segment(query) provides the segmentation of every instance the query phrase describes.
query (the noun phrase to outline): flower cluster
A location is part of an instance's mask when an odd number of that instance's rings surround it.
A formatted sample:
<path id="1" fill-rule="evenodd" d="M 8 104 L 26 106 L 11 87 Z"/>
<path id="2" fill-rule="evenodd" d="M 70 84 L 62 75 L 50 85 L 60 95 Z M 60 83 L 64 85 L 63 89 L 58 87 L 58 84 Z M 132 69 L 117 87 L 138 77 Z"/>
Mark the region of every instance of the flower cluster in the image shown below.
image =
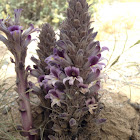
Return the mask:
<path id="1" fill-rule="evenodd" d="M 91 134 L 96 135 L 91 128 L 96 126 L 95 122 L 104 122 L 104 119 L 101 121 L 98 117 L 100 111 L 99 94 L 100 87 L 101 71 L 105 66 L 102 55 L 102 51 L 109 49 L 106 47 L 101 47 L 99 41 L 94 41 L 94 40 L 98 32 L 93 32 L 93 28 L 90 27 L 90 15 L 88 12 L 89 6 L 85 0 L 69 0 L 69 6 L 67 10 L 67 17 L 61 26 L 60 33 L 60 38 L 57 42 L 54 38 L 54 33 L 48 24 L 46 28 L 46 34 L 43 30 L 45 26 L 42 29 L 40 37 L 40 42 L 38 52 L 39 57 L 41 60 L 39 61 L 33 60 L 36 64 L 35 69 L 31 70 L 31 74 L 37 77 L 40 87 L 43 92 L 38 96 L 41 96 L 41 100 L 46 98 L 46 104 L 52 109 L 49 112 L 49 117 L 48 121 L 50 121 L 51 125 L 46 127 L 46 129 L 51 128 L 54 132 L 46 132 L 50 139 L 90 139 Z M 44 61 L 46 64 L 46 66 L 40 68 L 40 64 L 44 65 Z M 47 42 L 46 49 L 42 42 Z M 45 52 L 47 52 L 45 60 L 41 59 L 45 57 Z"/>
<path id="2" fill-rule="evenodd" d="M 36 28 L 31 24 L 29 28 L 27 30 L 23 31 L 23 27 L 21 26 L 20 25 L 20 17 L 22 9 L 16 9 L 15 12 L 14 22 L 10 17 L 6 17 L 8 18 L 4 20 L 5 19 L 0 19 L 0 30 L 7 36 L 7 40 L 3 35 L 0 35 L 0 41 L 2 41 L 8 48 L 14 56 L 19 55 L 17 54 L 21 55 L 17 52 L 21 52 L 22 51 L 23 58 L 25 58 L 27 49 L 26 47 L 29 45 L 32 40 L 31 41 L 31 36 L 30 34 L 36 31 L 38 31 L 38 29 Z"/>
<path id="3" fill-rule="evenodd" d="M 48 75 L 42 75 L 38 77 L 38 81 L 40 85 L 41 86 L 45 89 L 46 93 L 45 99 L 51 99 L 52 103 L 52 108 L 56 103 L 56 105 L 61 106 L 61 102 L 63 102 L 65 96 L 67 96 L 65 91 L 66 87 L 73 88 L 69 86 L 75 86 L 80 89 L 79 90 L 80 92 L 85 94 L 87 92 L 93 92 L 94 94 L 99 90 L 100 86 L 100 82 L 99 81 L 100 77 L 100 72 L 105 64 L 101 62 L 103 59 L 101 56 L 101 52 L 108 49 L 109 48 L 105 47 L 100 48 L 100 45 L 98 41 L 94 48 L 93 50 L 93 47 L 90 43 L 88 47 L 87 52 L 90 52 L 90 56 L 88 57 L 87 61 L 82 68 L 86 69 L 90 68 L 88 74 L 84 81 L 82 76 L 80 76 L 80 69 L 74 66 L 74 65 L 67 52 L 68 47 L 67 49 L 68 44 L 64 44 L 62 40 L 60 40 L 55 43 L 57 44 L 54 49 L 53 54 L 46 58 L 45 61 L 48 65 L 47 69 L 50 69 L 50 74 Z M 94 97 L 87 99 L 87 101 L 85 101 L 85 105 L 90 108 L 89 109 L 89 113 L 93 113 L 91 109 L 91 105 L 95 104 Z M 68 46 L 72 48 L 73 45 L 71 41 L 72 46 Z M 90 100 L 92 101 L 94 102 L 90 102 Z M 64 48 L 66 49 L 61 49 Z"/>

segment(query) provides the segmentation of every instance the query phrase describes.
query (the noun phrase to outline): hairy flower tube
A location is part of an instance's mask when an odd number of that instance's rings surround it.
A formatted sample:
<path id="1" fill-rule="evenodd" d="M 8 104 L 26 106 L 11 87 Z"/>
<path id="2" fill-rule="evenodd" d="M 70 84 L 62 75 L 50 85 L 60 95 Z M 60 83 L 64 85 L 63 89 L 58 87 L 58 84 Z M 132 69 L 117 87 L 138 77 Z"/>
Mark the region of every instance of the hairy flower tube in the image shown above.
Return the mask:
<path id="1" fill-rule="evenodd" d="M 13 55 L 15 60 L 12 60 L 12 63 L 15 63 L 16 79 L 17 91 L 19 96 L 18 101 L 19 106 L 19 110 L 21 114 L 21 118 L 22 128 L 21 133 L 23 136 L 27 136 L 29 140 L 34 140 L 35 138 L 36 133 L 33 134 L 32 132 L 34 131 L 32 122 L 32 118 L 30 104 L 29 96 L 27 79 L 28 75 L 28 68 L 25 69 L 25 60 L 27 51 L 27 47 L 30 43 L 32 41 L 31 36 L 30 34 L 36 31 L 38 31 L 39 30 L 33 27 L 32 23 L 28 29 L 24 31 L 22 26 L 20 24 L 20 17 L 22 9 L 17 9 L 13 12 L 15 12 L 14 20 L 13 21 L 10 17 L 6 17 L 8 18 L 4 20 L 2 18 L 0 21 L 0 32 L 1 30 L 4 34 L 5 32 L 6 37 L 0 34 L 0 41 L 1 41 L 6 45 L 8 49 Z"/>

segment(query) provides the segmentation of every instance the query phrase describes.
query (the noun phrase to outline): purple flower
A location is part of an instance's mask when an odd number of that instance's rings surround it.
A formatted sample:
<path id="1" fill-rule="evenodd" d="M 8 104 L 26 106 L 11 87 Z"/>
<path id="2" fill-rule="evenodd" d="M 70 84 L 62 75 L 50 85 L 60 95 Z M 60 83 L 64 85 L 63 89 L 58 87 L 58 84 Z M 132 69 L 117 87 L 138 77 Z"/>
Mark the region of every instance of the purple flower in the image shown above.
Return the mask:
<path id="1" fill-rule="evenodd" d="M 58 68 L 54 67 L 51 67 L 50 70 L 50 74 L 45 76 L 45 79 L 47 79 L 49 85 L 53 85 L 54 86 L 56 82 L 60 80 L 60 77 L 59 77 L 62 72 L 62 70 L 61 72 Z"/>
<path id="2" fill-rule="evenodd" d="M 97 107 L 96 101 L 94 97 L 92 97 L 92 98 L 87 100 L 86 103 L 87 108 L 88 107 L 90 113 L 93 114 L 93 109 L 94 111 Z"/>
<path id="3" fill-rule="evenodd" d="M 63 82 L 65 85 L 66 81 L 69 81 L 69 85 L 74 85 L 74 81 L 76 80 L 80 82 L 81 83 L 83 83 L 83 78 L 79 76 L 79 68 L 68 66 L 70 67 L 66 67 L 64 70 L 67 77 L 63 79 Z"/>
<path id="4" fill-rule="evenodd" d="M 10 32 L 12 34 L 17 31 L 22 31 L 22 26 L 17 25 L 13 25 L 13 26 L 8 27 L 8 29 Z"/>
<path id="5" fill-rule="evenodd" d="M 40 86 L 44 86 L 49 82 L 45 79 L 45 75 L 42 75 L 38 77 L 38 81 L 40 85 Z"/>
<path id="6" fill-rule="evenodd" d="M 53 89 L 49 90 L 48 94 L 44 97 L 47 99 L 51 99 L 52 103 L 51 102 L 51 107 L 52 107 L 56 104 L 59 106 L 61 106 L 60 101 L 61 103 L 62 98 L 63 100 L 64 98 L 63 92 L 61 92 L 57 90 Z"/>
<path id="7" fill-rule="evenodd" d="M 31 24 L 29 28 L 23 32 L 22 27 L 21 25 L 20 27 L 20 17 L 22 9 L 16 9 L 15 12 L 15 17 L 13 22 L 10 18 L 8 18 L 4 20 L 0 20 L 0 30 L 6 34 L 7 38 L 7 39 L 2 35 L 0 35 L 0 41 L 2 41 L 8 48 L 13 54 L 18 53 L 21 51 L 23 52 L 25 56 L 26 53 L 26 49 L 25 48 L 24 53 L 22 50 L 22 48 L 27 47 L 31 41 L 31 37 L 30 34 L 36 31 L 40 31 L 38 30 L 40 29 L 34 28 L 35 27 Z M 14 42 L 16 43 L 11 43 L 11 41 Z"/>
<path id="8" fill-rule="evenodd" d="M 95 73 L 97 69 L 102 70 L 103 66 L 105 66 L 105 64 L 100 62 L 101 61 L 105 58 L 103 58 L 102 59 L 101 54 L 96 55 L 98 56 L 91 56 L 88 58 L 88 62 L 86 63 L 86 67 L 89 66 L 90 66 L 90 67 L 94 73 Z"/>
<path id="9" fill-rule="evenodd" d="M 101 52 L 105 51 L 105 50 L 109 51 L 109 48 L 104 46 L 103 48 L 102 46 Z"/>
<path id="10" fill-rule="evenodd" d="M 78 86 L 80 88 L 80 92 L 84 94 L 90 91 L 89 90 L 89 89 L 87 84 L 80 83 Z"/>
<path id="11" fill-rule="evenodd" d="M 64 50 L 60 50 L 55 48 L 54 47 L 53 54 L 59 56 L 60 58 L 64 58 Z"/>
<path id="12" fill-rule="evenodd" d="M 90 66 L 96 65 L 98 62 L 100 58 L 97 56 L 92 56 L 88 58 L 89 63 L 90 61 Z"/>
<path id="13" fill-rule="evenodd" d="M 45 62 L 49 65 L 51 65 L 53 63 L 57 65 L 62 65 L 60 66 L 65 67 L 71 65 L 72 65 L 71 59 L 70 59 L 64 50 L 59 50 L 56 48 L 54 49 L 54 53 L 55 54 L 51 55 L 45 59 Z"/>

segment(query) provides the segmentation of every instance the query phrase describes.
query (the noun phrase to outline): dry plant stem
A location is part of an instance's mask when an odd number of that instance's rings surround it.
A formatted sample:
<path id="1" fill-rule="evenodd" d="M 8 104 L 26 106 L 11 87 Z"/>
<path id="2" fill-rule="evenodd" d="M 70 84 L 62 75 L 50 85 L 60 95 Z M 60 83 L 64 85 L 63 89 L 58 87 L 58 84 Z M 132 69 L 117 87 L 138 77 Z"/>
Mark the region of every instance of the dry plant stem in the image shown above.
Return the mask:
<path id="1" fill-rule="evenodd" d="M 29 92 L 27 92 L 27 78 L 25 70 L 24 63 L 20 62 L 17 61 L 15 64 L 16 69 L 14 70 L 16 70 L 17 80 L 16 85 L 17 83 L 17 87 L 19 98 L 19 110 L 21 114 L 21 120 L 22 126 L 24 131 L 28 133 L 24 133 L 25 136 L 28 136 L 29 140 L 33 140 L 35 139 L 34 136 L 30 135 L 28 132 L 31 128 L 32 130 L 32 119 L 31 110 L 29 96 Z"/>

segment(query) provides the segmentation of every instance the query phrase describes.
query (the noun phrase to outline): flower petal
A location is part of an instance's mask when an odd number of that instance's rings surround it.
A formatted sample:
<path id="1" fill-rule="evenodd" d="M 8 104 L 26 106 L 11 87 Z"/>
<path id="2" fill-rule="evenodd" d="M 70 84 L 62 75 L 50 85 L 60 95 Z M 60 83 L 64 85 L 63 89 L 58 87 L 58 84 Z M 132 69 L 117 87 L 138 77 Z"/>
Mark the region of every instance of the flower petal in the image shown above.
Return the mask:
<path id="1" fill-rule="evenodd" d="M 80 83 L 83 83 L 83 78 L 79 76 L 76 78 Z"/>
<path id="2" fill-rule="evenodd" d="M 28 36 L 24 42 L 24 44 L 22 45 L 25 49 L 31 42 L 31 35 L 28 35 Z"/>
<path id="3" fill-rule="evenodd" d="M 15 9 L 14 13 L 15 11 L 15 25 L 20 25 L 20 18 L 22 9 Z"/>
<path id="4" fill-rule="evenodd" d="M 91 72 L 88 76 L 86 80 L 86 84 L 87 82 L 88 84 L 94 81 L 98 78 L 100 74 L 100 70 L 98 69 L 94 70 L 96 71 Z"/>
<path id="5" fill-rule="evenodd" d="M 90 66 L 97 64 L 99 60 L 99 57 L 97 56 L 90 56 L 88 59 L 89 63 L 90 61 Z"/>
<path id="6" fill-rule="evenodd" d="M 63 79 L 63 84 L 67 83 L 65 82 L 71 79 L 70 77 L 67 77 Z"/>
<path id="7" fill-rule="evenodd" d="M 22 35 L 22 39 L 24 40 L 27 36 L 36 31 L 41 31 L 37 28 L 34 28 L 33 24 L 30 24 L 30 27 L 26 30 L 25 31 Z"/>
<path id="8" fill-rule="evenodd" d="M 105 51 L 105 50 L 109 51 L 109 48 L 104 46 L 103 48 L 102 46 L 101 52 Z"/>
<path id="9" fill-rule="evenodd" d="M 70 77 L 69 81 L 69 85 L 74 85 L 75 78 L 71 77 Z"/>

